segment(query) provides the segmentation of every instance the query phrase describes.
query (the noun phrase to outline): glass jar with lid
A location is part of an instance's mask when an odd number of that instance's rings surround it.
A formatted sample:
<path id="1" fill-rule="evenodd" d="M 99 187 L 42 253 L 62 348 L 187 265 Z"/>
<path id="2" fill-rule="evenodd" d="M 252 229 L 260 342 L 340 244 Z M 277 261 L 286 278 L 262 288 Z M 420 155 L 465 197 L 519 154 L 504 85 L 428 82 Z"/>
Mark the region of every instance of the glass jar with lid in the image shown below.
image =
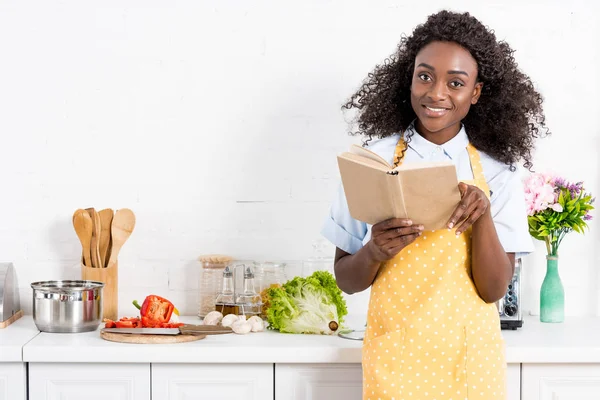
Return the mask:
<path id="1" fill-rule="evenodd" d="M 215 310 L 215 299 L 221 288 L 223 280 L 223 273 L 226 267 L 231 265 L 233 258 L 227 255 L 215 254 L 201 255 L 198 259 L 201 265 L 199 277 L 199 304 L 198 317 L 203 318 L 210 312 Z"/>

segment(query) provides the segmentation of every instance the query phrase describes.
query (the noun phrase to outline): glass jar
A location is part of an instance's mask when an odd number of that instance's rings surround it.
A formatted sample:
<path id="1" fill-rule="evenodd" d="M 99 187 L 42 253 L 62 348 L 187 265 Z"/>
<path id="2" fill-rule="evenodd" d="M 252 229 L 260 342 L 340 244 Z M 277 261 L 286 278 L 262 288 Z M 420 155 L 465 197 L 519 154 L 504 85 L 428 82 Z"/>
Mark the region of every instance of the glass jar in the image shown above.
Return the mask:
<path id="1" fill-rule="evenodd" d="M 204 255 L 199 257 L 199 261 L 201 265 L 199 277 L 199 304 L 198 317 L 203 318 L 210 312 L 215 310 L 215 300 L 221 288 L 223 280 L 223 273 L 226 267 L 232 263 L 233 258 L 226 255 L 213 254 L 211 255 Z"/>
<path id="2" fill-rule="evenodd" d="M 255 285 L 257 292 L 261 295 L 262 305 L 261 316 L 264 320 L 266 317 L 265 313 L 268 308 L 269 304 L 266 294 L 266 290 L 273 285 L 283 285 L 287 280 L 285 270 L 286 264 L 284 263 L 264 262 L 255 264 Z"/>
<path id="3" fill-rule="evenodd" d="M 272 285 L 275 284 L 281 285 L 286 282 L 285 263 L 265 262 L 261 263 L 256 263 L 254 268 L 255 272 L 255 286 L 259 292 L 261 292 Z"/>
<path id="4" fill-rule="evenodd" d="M 318 239 L 313 242 L 313 253 L 309 259 L 303 261 L 302 277 L 307 277 L 311 275 L 316 271 L 326 271 L 334 275 L 334 257 L 332 257 L 333 251 L 328 251 L 328 244 L 322 239 Z"/>

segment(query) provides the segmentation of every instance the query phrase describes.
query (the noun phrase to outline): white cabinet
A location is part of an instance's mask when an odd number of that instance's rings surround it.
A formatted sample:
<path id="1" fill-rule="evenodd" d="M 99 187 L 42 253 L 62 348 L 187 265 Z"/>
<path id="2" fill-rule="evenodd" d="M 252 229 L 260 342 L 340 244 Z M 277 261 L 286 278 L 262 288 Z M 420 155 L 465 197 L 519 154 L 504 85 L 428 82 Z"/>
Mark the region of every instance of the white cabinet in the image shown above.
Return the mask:
<path id="1" fill-rule="evenodd" d="M 150 364 L 132 364 L 120 363 L 116 364 L 82 363 L 29 363 L 29 400 L 82 400 L 150 400 Z"/>
<path id="2" fill-rule="evenodd" d="M 277 364 L 275 368 L 275 400 L 329 400 L 333 399 L 356 400 L 362 400 L 362 372 L 360 364 Z"/>
<path id="3" fill-rule="evenodd" d="M 26 370 L 25 364 L 21 362 L 13 362 L 9 363 L 0 363 L 0 400 L 25 400 L 27 391 Z"/>
<path id="4" fill-rule="evenodd" d="M 89 363 L 29 363 L 29 400 L 126 400 L 202 400 L 206 399 L 235 400 L 327 400 L 333 399 L 362 400 L 362 373 L 360 364 L 249 364 L 159 364 Z M 596 400 L 600 398 L 600 364 L 509 364 L 507 371 L 507 400 Z M 19 363 L 0 363 L 0 400 L 26 400 L 27 374 L 25 364 Z"/>
<path id="5" fill-rule="evenodd" d="M 521 364 L 508 364 L 507 370 L 506 381 L 507 388 L 506 389 L 506 400 L 520 400 L 521 396 Z"/>
<path id="6" fill-rule="evenodd" d="M 522 400 L 597 400 L 600 396 L 600 364 L 523 364 L 522 369 Z"/>
<path id="7" fill-rule="evenodd" d="M 208 399 L 231 400 L 273 400 L 274 368 L 273 364 L 156 364 L 152 363 L 152 400 L 204 400 Z"/>
<path id="8" fill-rule="evenodd" d="M 275 371 L 275 400 L 327 400 L 340 398 L 346 400 L 362 400 L 362 373 L 360 364 L 277 364 Z M 521 364 L 509 364 L 507 370 L 507 400 L 519 400 L 521 387 Z"/>

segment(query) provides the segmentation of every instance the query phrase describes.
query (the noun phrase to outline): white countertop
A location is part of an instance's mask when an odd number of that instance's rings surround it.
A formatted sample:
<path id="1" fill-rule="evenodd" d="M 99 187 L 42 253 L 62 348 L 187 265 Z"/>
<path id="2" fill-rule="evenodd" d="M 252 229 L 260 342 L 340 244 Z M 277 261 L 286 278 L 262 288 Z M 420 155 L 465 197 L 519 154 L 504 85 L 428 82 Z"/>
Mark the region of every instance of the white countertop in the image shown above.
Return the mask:
<path id="1" fill-rule="evenodd" d="M 524 326 L 514 331 L 502 331 L 506 346 L 507 363 L 600 363 L 600 340 L 598 336 L 600 329 L 600 317 L 565 317 L 565 322 L 557 324 L 547 323 L 541 323 L 538 316 L 526 316 L 524 320 Z"/>
<path id="2" fill-rule="evenodd" d="M 0 330 L 0 362 L 22 362 L 22 350 L 24 345 L 40 333 L 39 332 L 33 321 L 32 316 L 23 316 L 12 324 Z"/>
<path id="3" fill-rule="evenodd" d="M 100 338 L 99 331 L 79 334 L 60 334 L 40 333 L 23 347 L 23 361 L 30 362 L 117 362 L 140 363 L 360 363 L 362 342 L 333 336 L 299 335 L 282 334 L 271 331 L 241 335 L 232 334 L 208 336 L 204 339 L 195 342 L 161 345 L 124 344 L 106 341 Z M 562 324 L 541 324 L 538 317 L 526 317 L 522 328 L 515 331 L 502 331 L 507 347 L 506 351 L 508 363 L 600 363 L 600 342 L 596 333 L 600 331 L 600 317 L 570 317 Z M 30 316 L 25 316 L 20 323 L 32 326 Z M 198 323 L 198 319 L 194 317 L 183 318 L 183 322 Z"/>
<path id="4" fill-rule="evenodd" d="M 342 339 L 336 336 L 316 335 L 294 335 L 265 330 L 264 332 L 250 333 L 243 335 L 232 334 L 218 335 L 209 335 L 204 339 L 192 342 L 171 344 L 131 344 L 110 342 L 100 338 L 99 331 L 76 334 L 59 334 L 41 333 L 23 349 L 23 360 L 29 362 L 118 362 L 141 363 L 353 363 L 360 362 L 362 341 Z M 182 317 L 182 322 L 198 324 L 199 319 Z"/>

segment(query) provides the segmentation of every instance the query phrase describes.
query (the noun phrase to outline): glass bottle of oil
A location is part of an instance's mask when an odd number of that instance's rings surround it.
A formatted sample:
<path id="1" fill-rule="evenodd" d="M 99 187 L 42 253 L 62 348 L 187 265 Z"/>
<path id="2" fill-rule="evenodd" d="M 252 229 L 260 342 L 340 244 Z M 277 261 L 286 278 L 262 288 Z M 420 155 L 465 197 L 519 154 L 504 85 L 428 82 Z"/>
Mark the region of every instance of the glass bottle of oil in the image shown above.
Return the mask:
<path id="1" fill-rule="evenodd" d="M 254 273 L 251 267 L 247 266 L 244 271 L 243 291 L 236 299 L 236 304 L 239 308 L 240 313 L 244 315 L 248 318 L 255 315 L 260 315 L 262 303 L 261 296 L 256 292 L 254 282 Z"/>
<path id="2" fill-rule="evenodd" d="M 235 302 L 234 281 L 233 276 L 233 272 L 230 266 L 226 266 L 223 272 L 223 276 L 222 289 L 217 296 L 215 300 L 215 310 L 220 312 L 224 315 L 232 314 L 239 315 L 239 307 Z"/>

